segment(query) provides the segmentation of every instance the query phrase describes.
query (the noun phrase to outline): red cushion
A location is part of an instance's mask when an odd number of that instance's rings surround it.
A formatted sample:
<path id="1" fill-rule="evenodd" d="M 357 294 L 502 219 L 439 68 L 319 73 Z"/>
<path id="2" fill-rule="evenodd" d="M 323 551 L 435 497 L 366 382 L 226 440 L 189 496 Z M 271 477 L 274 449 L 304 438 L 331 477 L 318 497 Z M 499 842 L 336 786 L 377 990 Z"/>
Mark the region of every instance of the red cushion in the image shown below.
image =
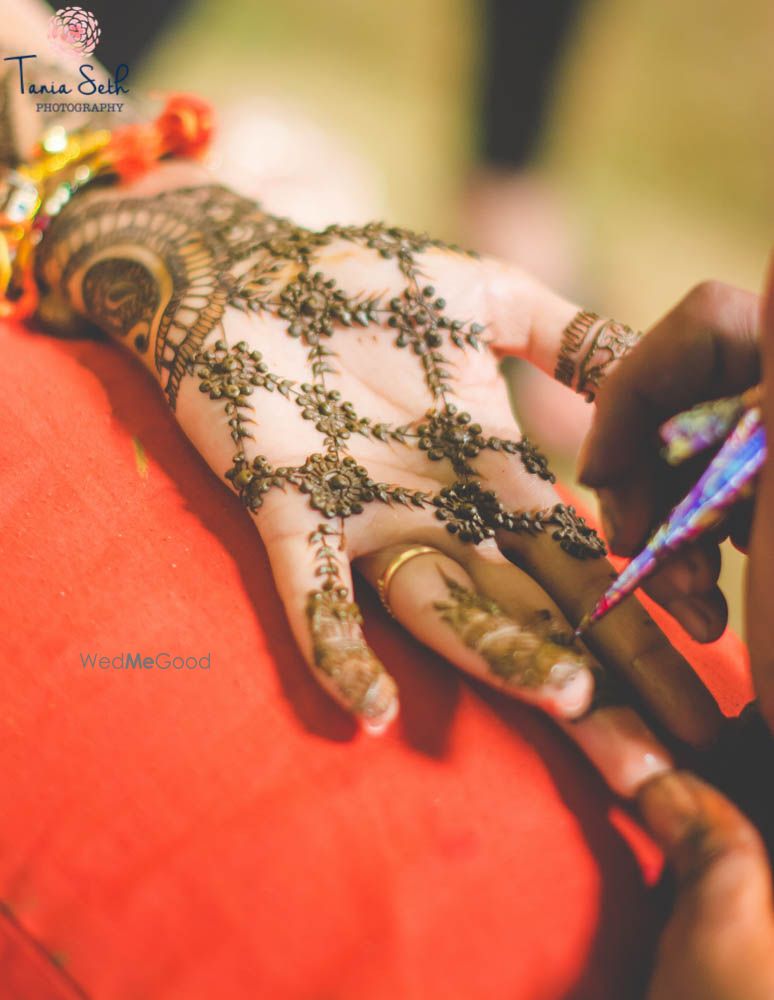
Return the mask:
<path id="1" fill-rule="evenodd" d="M 652 945 L 657 922 L 645 885 L 658 873 L 657 854 L 575 750 L 542 716 L 456 673 L 389 622 L 370 593 L 361 592 L 370 638 L 401 686 L 402 718 L 385 739 L 370 739 L 319 689 L 295 650 L 256 532 L 236 501 L 216 480 L 178 430 L 153 382 L 115 346 L 91 342 L 62 342 L 9 325 L 1 327 L 3 388 L 0 394 L 0 526 L 3 542 L 4 653 L 1 673 L 0 960 L 10 995 L 37 1000 L 86 994 L 101 998 L 333 998 L 337 1000 L 501 997 L 530 999 L 627 997 Z M 749 696 L 741 644 L 730 634 L 713 647 L 689 652 L 731 713 Z M 126 651 L 212 657 L 210 670 L 103 670 L 82 667 L 81 653 L 114 656 Z"/>

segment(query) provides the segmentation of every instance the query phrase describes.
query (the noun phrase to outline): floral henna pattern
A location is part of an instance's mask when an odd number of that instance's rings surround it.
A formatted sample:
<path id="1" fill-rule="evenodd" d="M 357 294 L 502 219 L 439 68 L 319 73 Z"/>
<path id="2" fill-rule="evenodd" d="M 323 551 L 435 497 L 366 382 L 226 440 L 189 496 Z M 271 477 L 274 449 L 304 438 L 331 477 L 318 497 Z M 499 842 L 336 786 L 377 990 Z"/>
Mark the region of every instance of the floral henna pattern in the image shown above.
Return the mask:
<path id="1" fill-rule="evenodd" d="M 459 482 L 441 489 L 430 501 L 437 508 L 435 517 L 445 522 L 448 532 L 458 535 L 461 541 L 478 544 L 485 539 L 494 537 L 498 529 L 534 535 L 548 530 L 563 550 L 577 558 L 592 558 L 606 554 L 604 544 L 594 530 L 590 528 L 571 506 L 558 504 L 544 510 L 511 512 L 504 508 L 493 490 L 484 490 L 478 482 Z"/>
<path id="2" fill-rule="evenodd" d="M 425 414 L 425 422 L 417 427 L 418 445 L 434 461 L 445 459 L 449 461 L 457 474 L 464 477 L 475 476 L 475 470 L 467 460 L 474 458 L 484 449 L 501 450 L 511 454 L 519 454 L 526 470 L 551 483 L 556 482 L 556 477 L 550 470 L 545 456 L 525 437 L 517 442 L 505 440 L 497 437 L 484 435 L 480 424 L 472 423 L 470 414 L 459 410 L 452 404 L 447 404 L 440 410 L 432 409 Z"/>
<path id="3" fill-rule="evenodd" d="M 407 427 L 395 427 L 358 416 L 352 404 L 341 400 L 341 393 L 318 384 L 294 382 L 269 372 L 260 352 L 241 342 L 229 348 L 221 339 L 210 349 L 196 354 L 192 364 L 201 391 L 214 400 L 222 400 L 237 451 L 226 476 L 247 507 L 255 514 L 271 487 L 284 488 L 290 484 L 309 497 L 310 506 L 327 517 L 343 519 L 362 512 L 366 504 L 376 501 L 419 507 L 434 507 L 436 517 L 463 541 L 476 544 L 495 535 L 498 529 L 534 534 L 548 530 L 564 550 L 579 558 L 605 553 L 601 541 L 572 508 L 562 504 L 537 512 L 507 512 L 493 491 L 483 489 L 475 479 L 462 480 L 434 495 L 374 481 L 366 469 L 350 456 L 337 453 L 353 432 L 378 440 L 414 444 L 432 460 L 448 459 L 459 474 L 473 474 L 465 459 L 479 453 L 482 448 L 502 449 L 520 456 L 528 470 L 550 481 L 554 481 L 542 455 L 525 439 L 517 443 L 482 435 L 480 426 L 470 423 L 470 416 L 449 405 L 442 415 L 430 410 L 414 433 Z M 250 396 L 257 387 L 293 399 L 323 437 L 327 451 L 310 455 L 300 467 L 272 467 L 263 455 L 248 460 L 243 440 L 253 438 Z"/>
<path id="4" fill-rule="evenodd" d="M 128 343 L 156 369 L 171 407 L 175 407 L 183 378 L 194 377 L 200 391 L 224 409 L 234 447 L 232 465 L 223 473 L 246 507 L 256 514 L 269 490 L 297 489 L 326 520 L 309 542 L 318 546 L 318 568 L 328 583 L 336 579 L 327 555 L 334 535 L 342 546 L 345 521 L 375 502 L 430 509 L 462 541 L 478 544 L 501 528 L 533 534 L 548 530 L 565 551 L 579 558 L 600 556 L 605 551 L 600 539 L 571 508 L 560 504 L 539 512 L 506 511 L 494 492 L 480 486 L 474 462 L 484 449 L 517 455 L 528 472 L 553 483 L 545 456 L 526 438 L 514 442 L 491 436 L 451 399 L 451 351 L 482 350 L 484 326 L 449 315 L 446 302 L 423 277 L 416 257 L 425 250 L 446 246 L 421 234 L 376 223 L 312 232 L 265 213 L 252 202 L 216 185 L 165 192 L 149 199 L 93 200 L 86 213 L 67 207 L 52 224 L 37 254 L 38 281 L 74 302 L 80 300 L 90 319 Z M 432 406 L 415 425 L 395 426 L 361 414 L 325 378 L 337 371 L 331 336 L 337 329 L 386 323 L 397 348 L 409 350 L 417 357 Z M 375 670 L 373 658 L 359 637 L 357 610 L 341 580 L 309 593 L 308 616 L 318 667 L 328 674 L 345 657 L 360 664 L 355 673 L 365 681 Z M 248 443 L 256 439 L 254 393 L 276 393 L 295 406 L 320 436 L 320 448 L 297 466 L 274 467 L 264 455 L 248 454 Z M 435 495 L 377 481 L 348 451 L 354 435 L 422 451 L 430 461 L 449 463 L 458 479 Z M 273 316 L 305 347 L 309 381 L 299 383 L 269 369 L 261 354 L 243 341 L 229 346 L 221 331 L 226 307 Z M 349 296 L 318 265 L 318 252 L 337 239 L 356 243 L 395 263 L 406 284 L 402 293 L 385 302 L 380 295 Z M 615 337 L 600 332 L 593 342 L 596 354 L 615 351 Z M 597 368 L 584 369 L 584 380 L 593 384 Z"/>
<path id="5" fill-rule="evenodd" d="M 643 334 L 615 320 L 601 320 L 596 313 L 580 310 L 564 330 L 554 377 L 584 396 L 588 402 L 593 402 L 596 397 L 596 392 L 613 364 L 630 352 Z"/>
<path id="6" fill-rule="evenodd" d="M 567 628 L 562 628 L 550 611 L 539 612 L 532 621 L 520 624 L 504 612 L 496 602 L 463 586 L 442 573 L 448 593 L 447 600 L 434 602 L 434 607 L 467 647 L 481 655 L 494 675 L 507 682 L 528 688 L 536 688 L 550 683 L 560 687 L 569 682 L 581 669 L 590 667 L 590 660 Z"/>
<path id="7" fill-rule="evenodd" d="M 396 689 L 394 683 L 365 641 L 361 632 L 362 616 L 358 607 L 352 600 L 347 587 L 342 584 L 333 546 L 340 544 L 339 532 L 331 524 L 323 523 L 309 536 L 309 544 L 315 548 L 316 575 L 321 579 L 321 586 L 307 595 L 306 613 L 312 642 L 312 653 L 315 666 L 323 675 L 327 686 L 332 687 L 340 699 L 368 722 L 384 722 L 395 710 Z"/>

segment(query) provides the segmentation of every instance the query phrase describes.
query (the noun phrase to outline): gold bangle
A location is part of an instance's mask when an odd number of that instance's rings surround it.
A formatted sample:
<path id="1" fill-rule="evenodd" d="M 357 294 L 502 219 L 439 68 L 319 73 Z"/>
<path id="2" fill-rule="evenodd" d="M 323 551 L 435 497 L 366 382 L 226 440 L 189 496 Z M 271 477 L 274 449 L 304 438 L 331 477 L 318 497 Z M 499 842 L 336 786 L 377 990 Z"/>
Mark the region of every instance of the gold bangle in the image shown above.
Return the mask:
<path id="1" fill-rule="evenodd" d="M 426 554 L 440 554 L 438 550 L 426 545 L 414 545 L 404 550 L 393 558 L 377 580 L 377 591 L 382 604 L 393 619 L 395 616 L 389 604 L 388 599 L 389 588 L 393 578 L 399 569 L 415 557 Z"/>

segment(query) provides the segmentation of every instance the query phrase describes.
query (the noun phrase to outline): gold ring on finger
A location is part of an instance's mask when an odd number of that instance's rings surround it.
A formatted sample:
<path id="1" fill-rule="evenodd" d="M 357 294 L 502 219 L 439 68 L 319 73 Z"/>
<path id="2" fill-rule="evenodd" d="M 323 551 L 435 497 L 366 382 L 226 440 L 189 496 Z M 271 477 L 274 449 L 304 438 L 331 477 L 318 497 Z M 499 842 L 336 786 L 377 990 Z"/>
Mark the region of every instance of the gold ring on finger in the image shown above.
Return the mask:
<path id="1" fill-rule="evenodd" d="M 394 618 L 395 616 L 390 606 L 388 598 L 390 585 L 395 575 L 401 567 L 405 566 L 409 561 L 418 556 L 426 554 L 440 555 L 438 549 L 425 545 L 414 545 L 403 550 L 391 560 L 377 580 L 377 591 L 382 604 L 390 615 Z"/>

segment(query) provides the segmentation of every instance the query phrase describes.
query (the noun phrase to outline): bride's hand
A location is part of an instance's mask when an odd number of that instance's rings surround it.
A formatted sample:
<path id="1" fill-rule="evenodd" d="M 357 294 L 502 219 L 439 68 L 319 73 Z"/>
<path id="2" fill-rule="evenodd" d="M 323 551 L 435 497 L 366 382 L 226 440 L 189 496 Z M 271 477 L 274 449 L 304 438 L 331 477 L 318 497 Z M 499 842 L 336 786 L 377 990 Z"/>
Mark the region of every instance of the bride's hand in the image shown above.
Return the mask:
<path id="1" fill-rule="evenodd" d="M 519 434 L 498 368 L 498 354 L 517 354 L 571 379 L 577 361 L 582 390 L 592 388 L 628 341 L 625 327 L 589 338 L 586 356 L 572 357 L 580 333 L 601 322 L 582 314 L 567 334 L 578 309 L 519 271 L 442 246 L 423 236 L 378 225 L 311 233 L 262 213 L 254 204 L 179 165 L 170 165 L 130 188 L 79 195 L 55 220 L 39 249 L 38 278 L 48 290 L 48 312 L 65 303 L 128 347 L 158 379 L 182 427 L 215 472 L 240 496 L 264 541 L 293 632 L 311 668 L 327 691 L 375 732 L 384 729 L 398 712 L 396 685 L 366 643 L 352 592 L 352 564 L 375 586 L 382 579 L 388 606 L 405 629 L 454 664 L 493 685 L 575 723 L 564 723 L 617 789 L 629 794 L 644 778 L 669 765 L 667 754 L 629 707 L 589 707 L 599 663 L 624 675 L 658 716 L 679 736 L 697 745 L 712 739 L 720 717 L 708 693 L 640 606 L 631 600 L 594 631 L 593 656 L 572 639 L 572 626 L 609 584 L 611 571 L 597 538 L 559 498 L 543 455 Z"/>

